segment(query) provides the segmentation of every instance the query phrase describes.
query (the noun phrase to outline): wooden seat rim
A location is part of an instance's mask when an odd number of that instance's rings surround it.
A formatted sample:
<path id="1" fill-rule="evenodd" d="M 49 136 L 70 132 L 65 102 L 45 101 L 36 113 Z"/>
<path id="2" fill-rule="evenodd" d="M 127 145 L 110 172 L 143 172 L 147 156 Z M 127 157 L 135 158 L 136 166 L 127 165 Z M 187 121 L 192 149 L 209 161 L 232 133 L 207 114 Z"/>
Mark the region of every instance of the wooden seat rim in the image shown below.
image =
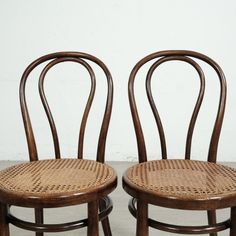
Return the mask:
<path id="1" fill-rule="evenodd" d="M 158 194 L 143 188 L 135 184 L 129 179 L 127 175 L 129 171 L 133 167 L 128 168 L 123 175 L 122 181 L 124 190 L 134 198 L 143 200 L 148 203 L 155 205 L 164 207 L 177 209 L 196 210 L 209 210 L 225 208 L 231 207 L 236 205 L 236 194 L 235 190 L 230 193 L 221 195 L 206 199 L 207 198 L 195 198 L 197 199 L 191 198 L 187 199 L 187 198 L 182 199 L 175 196 L 170 196 L 158 195 Z M 184 160 L 182 161 L 194 162 L 194 160 Z M 146 163 L 146 162 L 142 163 L 136 165 L 138 165 Z M 157 162 L 163 160 L 156 160 Z M 218 163 L 214 165 L 219 165 Z M 222 164 L 221 166 L 225 167 Z M 204 162 L 207 163 L 209 162 Z"/>
<path id="2" fill-rule="evenodd" d="M 19 192 L 8 191 L 5 189 L 0 188 L 0 201 L 7 204 L 25 207 L 43 207 L 44 208 L 57 207 L 73 205 L 85 203 L 99 199 L 100 199 L 106 196 L 116 188 L 117 184 L 117 176 L 113 168 L 112 168 L 106 164 L 98 163 L 104 166 L 108 167 L 112 170 L 113 174 L 111 178 L 103 184 L 94 188 L 89 189 L 82 192 L 74 192 L 72 195 L 70 191 L 68 194 L 53 194 L 44 196 L 39 194 L 38 195 L 17 193 Z M 53 162 L 61 159 L 50 159 L 48 160 L 41 160 L 29 163 L 39 163 L 45 161 L 51 161 Z M 84 161 L 80 159 L 73 159 L 75 160 Z M 91 163 L 96 161 L 89 160 Z M 18 164 L 17 166 L 23 164 Z"/>

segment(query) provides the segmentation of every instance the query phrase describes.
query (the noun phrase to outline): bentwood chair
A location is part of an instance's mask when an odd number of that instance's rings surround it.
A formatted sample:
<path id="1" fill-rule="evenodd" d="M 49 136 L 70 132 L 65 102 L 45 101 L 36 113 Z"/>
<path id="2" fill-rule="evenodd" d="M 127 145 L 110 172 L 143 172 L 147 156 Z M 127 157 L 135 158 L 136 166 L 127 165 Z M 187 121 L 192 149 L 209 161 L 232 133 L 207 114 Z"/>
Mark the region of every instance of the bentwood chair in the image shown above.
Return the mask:
<path id="1" fill-rule="evenodd" d="M 149 233 L 149 227 L 177 234 L 208 234 L 211 236 L 216 236 L 218 232 L 230 228 L 230 236 L 236 236 L 236 170 L 216 163 L 217 151 L 218 143 L 225 109 L 226 95 L 226 85 L 224 73 L 216 62 L 204 55 L 196 52 L 190 51 L 175 50 L 171 51 L 160 51 L 147 56 L 138 62 L 133 69 L 130 75 L 128 89 L 130 106 L 137 140 L 139 163 L 127 169 L 123 176 L 123 187 L 127 193 L 133 197 L 129 203 L 129 209 L 132 215 L 137 218 L 136 233 L 137 236 L 147 236 Z M 155 70 L 162 64 L 170 61 L 181 61 L 190 64 L 197 72 L 200 78 L 200 89 L 187 132 L 187 136 L 185 150 L 185 155 L 183 159 L 169 159 L 167 153 L 166 141 L 163 127 L 154 99 L 151 87 L 151 81 Z M 218 109 L 210 142 L 207 161 L 190 160 L 192 137 L 195 124 L 204 95 L 205 85 L 205 76 L 198 62 L 207 63 L 213 68 L 219 78 L 220 86 L 220 95 Z M 161 160 L 148 161 L 143 131 L 138 113 L 134 92 L 134 82 L 138 72 L 148 62 L 152 62 L 146 76 L 146 92 L 155 120 L 160 139 L 161 147 Z M 208 217 L 208 224 L 201 226 L 184 226 L 161 222 L 149 218 L 148 213 L 148 208 L 149 204 L 173 209 L 192 210 L 206 210 Z M 217 223 L 216 218 L 216 209 L 231 208 L 231 215 L 230 219 L 223 222 Z"/>
<path id="2" fill-rule="evenodd" d="M 45 232 L 58 232 L 77 229 L 87 226 L 87 235 L 92 236 L 98 236 L 98 224 L 101 220 L 105 236 L 112 236 L 110 228 L 108 216 L 112 209 L 112 201 L 107 195 L 114 190 L 117 184 L 117 179 L 116 174 L 112 168 L 104 163 L 106 138 L 112 109 L 113 91 L 113 86 L 111 74 L 105 64 L 97 58 L 89 54 L 78 52 L 57 52 L 39 58 L 30 64 L 23 74 L 20 85 L 20 103 L 26 134 L 29 152 L 30 162 L 17 165 L 8 168 L 0 172 L 0 236 L 9 236 L 9 223 L 26 230 L 35 231 L 36 236 L 43 236 Z M 62 62 L 67 62 L 76 63 L 85 68 L 88 73 L 91 80 L 91 87 L 80 126 L 77 158 L 61 158 L 59 142 L 56 126 L 45 95 L 44 86 L 44 80 L 49 70 Z M 46 63 L 39 77 L 39 93 L 50 125 L 54 147 L 55 155 L 55 159 L 38 160 L 36 144 L 26 101 L 25 90 L 27 79 L 33 70 L 42 63 Z M 107 90 L 105 110 L 104 115 L 102 119 L 100 132 L 98 140 L 96 160 L 83 159 L 83 151 L 84 137 L 87 120 L 95 92 L 95 74 L 90 64 L 98 65 L 104 73 L 107 82 Z M 60 224 L 44 224 L 43 208 L 49 208 L 69 206 L 78 204 L 88 204 L 88 218 Z M 35 209 L 35 223 L 26 221 L 18 218 L 9 212 L 12 205 Z"/>

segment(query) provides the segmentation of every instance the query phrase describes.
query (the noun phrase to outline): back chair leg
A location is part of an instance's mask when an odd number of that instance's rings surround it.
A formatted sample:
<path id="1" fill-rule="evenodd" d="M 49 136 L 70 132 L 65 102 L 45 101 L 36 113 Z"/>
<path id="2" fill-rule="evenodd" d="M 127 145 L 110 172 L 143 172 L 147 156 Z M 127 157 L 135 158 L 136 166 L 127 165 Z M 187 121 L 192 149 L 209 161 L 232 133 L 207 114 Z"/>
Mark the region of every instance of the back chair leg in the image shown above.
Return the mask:
<path id="1" fill-rule="evenodd" d="M 44 222 L 43 212 L 43 208 L 35 208 L 35 222 L 39 224 L 43 224 Z M 35 235 L 38 236 L 42 236 L 45 234 L 42 232 L 36 232 Z"/>
<path id="2" fill-rule="evenodd" d="M 103 229 L 103 231 L 105 236 L 112 236 L 111 230 L 110 226 L 109 219 L 107 216 L 105 219 L 101 221 Z M 99 208 L 101 212 L 104 208 L 105 208 L 104 203 L 103 201 L 99 201 Z"/>
<path id="3" fill-rule="evenodd" d="M 99 229 L 98 224 L 99 220 L 98 215 L 98 201 L 88 202 L 88 223 L 87 236 L 99 236 Z"/>
<path id="4" fill-rule="evenodd" d="M 232 207 L 231 210 L 231 217 L 230 232 L 230 236 L 235 236 L 236 234 L 236 207 Z"/>
<path id="5" fill-rule="evenodd" d="M 8 210 L 8 206 L 4 204 L 0 203 L 0 236 L 7 236 L 11 235 L 9 233 L 9 226 L 7 218 Z"/>
<path id="6" fill-rule="evenodd" d="M 208 221 L 209 225 L 214 224 L 216 224 L 216 211 L 214 210 L 209 210 L 208 212 L 207 210 Z M 212 233 L 210 234 L 208 235 L 210 236 L 217 236 L 217 233 Z"/>
<path id="7" fill-rule="evenodd" d="M 137 220 L 136 225 L 136 236 L 147 236 L 149 235 L 148 220 L 148 204 L 145 202 L 141 200 L 137 200 Z"/>

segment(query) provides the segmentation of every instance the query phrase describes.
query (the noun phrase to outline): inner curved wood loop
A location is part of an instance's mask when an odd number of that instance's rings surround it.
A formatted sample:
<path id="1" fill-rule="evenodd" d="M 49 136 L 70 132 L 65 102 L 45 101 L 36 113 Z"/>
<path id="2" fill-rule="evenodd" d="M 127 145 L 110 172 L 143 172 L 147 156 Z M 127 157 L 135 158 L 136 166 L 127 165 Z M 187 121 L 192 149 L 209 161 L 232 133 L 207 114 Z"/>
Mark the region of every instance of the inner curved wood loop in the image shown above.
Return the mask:
<path id="1" fill-rule="evenodd" d="M 39 91 L 41 99 L 42 102 L 49 122 L 53 139 L 54 144 L 55 156 L 56 158 L 60 158 L 60 148 L 59 143 L 56 126 L 49 106 L 45 95 L 44 88 L 44 80 L 47 73 L 52 67 L 60 63 L 69 61 L 78 63 L 84 66 L 88 72 L 90 76 L 91 82 L 91 88 L 85 108 L 82 119 L 80 129 L 78 147 L 78 158 L 82 158 L 83 156 L 83 151 L 84 135 L 86 124 L 87 119 L 92 103 L 94 96 L 96 84 L 95 77 L 95 75 L 92 69 L 89 64 L 85 61 L 79 58 L 67 57 L 63 57 L 65 58 L 58 58 L 48 63 L 43 70 L 40 75 L 39 80 Z"/>
<path id="2" fill-rule="evenodd" d="M 106 66 L 101 60 L 96 57 L 86 53 L 80 52 L 67 51 L 65 52 L 59 52 L 48 54 L 37 59 L 30 64 L 25 70 L 21 78 L 19 93 L 20 97 L 20 104 L 26 135 L 29 153 L 30 161 L 38 161 L 38 156 L 37 149 L 34 135 L 26 100 L 25 91 L 26 83 L 30 74 L 36 67 L 42 63 L 53 60 L 59 60 L 63 58 L 72 58 L 73 62 L 77 60 L 75 59 L 79 59 L 80 63 L 85 65 L 86 62 L 82 62 L 82 59 L 84 59 L 92 62 L 99 66 L 103 72 L 106 78 L 107 82 L 107 89 L 106 104 L 101 127 L 98 140 L 96 160 L 104 164 L 105 147 L 107 134 L 111 115 L 112 108 L 113 94 L 113 84 L 112 77 L 110 72 Z M 80 137 L 78 143 L 78 157 L 82 159 L 83 147 L 83 142 L 85 126 L 86 122 L 93 96 L 93 89 L 95 89 L 95 82 L 92 86 L 85 110 L 83 116 L 80 128 Z M 60 156 L 59 147 L 54 147 L 58 159 Z M 87 68 L 91 77 L 95 79 L 91 74 L 93 74 L 92 70 L 88 69 L 89 67 L 88 65 Z M 53 120 L 51 120 L 52 128 L 51 126 L 51 130 L 55 124 L 53 126 Z M 55 134 L 54 140 L 58 139 Z M 48 112 L 50 118 L 50 108 Z M 59 146 L 59 142 L 55 145 Z M 44 104 L 47 106 L 47 103 Z"/>
<path id="3" fill-rule="evenodd" d="M 199 76 L 200 80 L 200 88 L 197 100 L 192 114 L 188 130 L 186 142 L 186 146 L 185 159 L 190 159 L 191 147 L 192 137 L 194 128 L 196 121 L 200 108 L 203 99 L 205 88 L 205 77 L 203 72 L 201 68 L 195 61 L 188 57 L 184 56 L 168 56 L 161 58 L 152 64 L 152 65 L 148 71 L 146 81 L 146 91 L 148 98 L 156 123 L 159 133 L 160 140 L 161 144 L 162 157 L 163 159 L 167 159 L 167 152 L 165 136 L 164 131 L 161 120 L 152 95 L 151 82 L 152 76 L 157 67 L 164 63 L 164 62 L 173 61 L 183 61 L 193 66 L 196 70 Z"/>
<path id="4" fill-rule="evenodd" d="M 212 162 L 216 162 L 217 153 L 219 138 L 222 126 L 223 118 L 225 110 L 226 96 L 227 89 L 226 88 L 226 82 L 224 74 L 222 70 L 218 64 L 213 60 L 205 55 L 197 52 L 185 50 L 167 50 L 153 53 L 147 56 L 142 59 L 136 64 L 131 72 L 129 79 L 128 87 L 128 91 L 130 107 L 135 130 L 138 149 L 139 163 L 147 161 L 147 154 L 144 136 L 139 116 L 134 93 L 134 82 L 137 74 L 141 67 L 143 67 L 147 62 L 161 58 L 160 60 L 166 60 L 164 58 L 169 58 L 174 57 L 180 60 L 185 61 L 193 66 L 197 71 L 200 77 L 201 82 L 201 86 L 196 104 L 193 112 L 188 130 L 185 153 L 185 158 L 189 160 L 190 156 L 192 135 L 198 113 L 201 103 L 204 91 L 204 75 L 196 62 L 192 62 L 192 59 L 198 59 L 208 64 L 213 68 L 217 75 L 220 82 L 220 95 L 218 108 L 210 141 L 208 152 L 208 161 Z M 154 105 L 152 108 L 156 116 L 157 127 L 159 122 L 159 127 L 160 131 L 164 133 L 161 123 L 158 121 L 160 118 L 158 114 L 155 110 Z M 162 141 L 162 154 L 164 158 L 167 156 L 165 145 L 165 141 Z M 158 135 L 164 137 L 163 133 Z M 150 102 L 152 99 L 150 95 Z M 192 58 L 190 59 L 184 59 L 186 58 Z"/>

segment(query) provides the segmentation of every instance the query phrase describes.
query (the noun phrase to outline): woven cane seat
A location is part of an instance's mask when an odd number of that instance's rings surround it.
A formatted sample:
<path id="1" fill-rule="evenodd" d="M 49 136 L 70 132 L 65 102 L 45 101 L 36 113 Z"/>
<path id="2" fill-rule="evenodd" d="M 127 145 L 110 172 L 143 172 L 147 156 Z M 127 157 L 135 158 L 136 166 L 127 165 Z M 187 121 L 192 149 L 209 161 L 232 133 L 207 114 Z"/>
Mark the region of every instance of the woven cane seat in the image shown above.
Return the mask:
<path id="1" fill-rule="evenodd" d="M 37 201 L 42 201 L 49 202 L 51 198 L 55 203 L 55 198 L 59 198 L 59 202 L 68 197 L 77 198 L 79 200 L 83 201 L 83 195 L 87 193 L 89 199 L 89 193 L 94 193 L 95 192 L 102 193 L 102 191 L 110 185 L 114 187 L 116 180 L 116 175 L 113 169 L 107 165 L 91 160 L 69 159 L 58 159 L 54 160 L 47 160 L 37 161 L 16 165 L 1 171 L 0 172 L 0 197 L 4 201 L 6 195 L 9 203 L 9 199 L 25 198 Z M 15 200 L 13 204 L 16 204 Z"/>
<path id="2" fill-rule="evenodd" d="M 236 199 L 236 170 L 232 168 L 217 164 L 208 162 L 187 160 L 160 160 L 156 161 L 150 161 L 135 165 L 128 169 L 124 175 L 124 186 L 135 198 L 138 192 L 142 192 L 145 198 L 151 197 L 153 203 L 159 199 L 168 198 L 168 203 L 162 205 L 166 206 L 171 203 L 171 199 L 179 200 L 180 205 L 175 208 L 185 208 L 185 205 L 181 206 L 181 201 L 186 202 L 190 202 L 197 201 L 202 202 L 204 209 L 204 204 L 208 201 L 219 201 L 219 207 L 224 204 L 227 204 L 227 200 L 230 198 Z"/>

